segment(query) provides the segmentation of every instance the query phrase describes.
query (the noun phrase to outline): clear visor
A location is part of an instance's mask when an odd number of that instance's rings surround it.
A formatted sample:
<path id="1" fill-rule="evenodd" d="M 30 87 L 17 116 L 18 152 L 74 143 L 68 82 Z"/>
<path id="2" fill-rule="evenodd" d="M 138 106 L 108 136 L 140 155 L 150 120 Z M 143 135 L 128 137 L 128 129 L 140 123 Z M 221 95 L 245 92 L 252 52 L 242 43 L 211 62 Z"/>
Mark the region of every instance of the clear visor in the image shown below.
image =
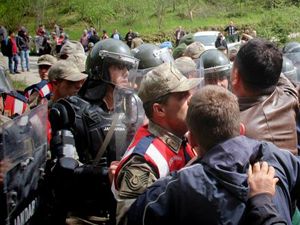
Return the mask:
<path id="1" fill-rule="evenodd" d="M 133 73 L 134 74 L 135 74 L 138 68 L 138 66 L 139 60 L 131 56 L 115 53 L 104 51 L 100 51 L 99 54 L 102 59 L 103 57 L 103 64 L 102 69 L 103 67 L 102 75 L 103 73 L 102 79 L 107 82 L 110 83 L 114 84 L 115 86 L 126 87 L 130 86 L 129 81 L 129 74 Z"/>
<path id="2" fill-rule="evenodd" d="M 125 88 L 121 88 L 119 87 L 114 89 L 114 113 L 114 117 L 118 119 L 117 123 L 125 128 L 121 136 L 116 133 L 115 134 L 116 154 L 116 158 L 119 160 L 123 154 L 133 138 L 136 131 L 142 125 L 145 118 L 145 115 L 142 102 L 133 89 Z"/>
<path id="3" fill-rule="evenodd" d="M 285 56 L 292 61 L 294 66 L 296 70 L 296 79 L 292 81 L 296 81 L 299 82 L 300 80 L 300 52 L 295 52 L 297 53 L 288 53 L 283 55 Z M 288 70 L 288 74 L 287 76 L 286 72 L 284 73 L 286 77 L 288 77 L 290 80 L 293 79 L 293 74 L 292 76 L 293 71 L 293 69 L 289 75 L 290 70 L 289 72 Z M 289 77 L 290 75 L 291 79 Z"/>
<path id="4" fill-rule="evenodd" d="M 202 58 L 200 57 L 201 58 L 194 59 L 195 64 L 196 62 L 196 67 L 199 73 L 200 78 L 201 77 L 204 77 L 204 67 Z"/>
<path id="5" fill-rule="evenodd" d="M 295 66 L 294 69 L 289 71 L 287 71 L 283 73 L 290 81 L 294 81 L 294 82 L 298 81 L 297 78 L 297 69 Z"/>
<path id="6" fill-rule="evenodd" d="M 166 48 L 160 48 L 162 49 L 153 50 L 153 53 L 154 57 L 159 58 L 164 62 L 162 63 L 169 62 L 174 62 L 174 59 L 170 51 Z"/>
<path id="7" fill-rule="evenodd" d="M 232 66 L 229 62 L 229 64 L 212 67 L 208 68 L 204 68 L 203 61 L 201 57 L 197 59 L 195 59 L 195 60 L 198 70 L 200 70 L 200 73 L 203 78 L 204 78 L 204 82 L 202 82 L 202 86 L 205 85 L 218 85 L 227 88 L 229 88 L 230 83 L 229 78 L 230 80 L 230 75 L 232 67 Z"/>
<path id="8" fill-rule="evenodd" d="M 137 93 L 140 87 L 141 82 L 144 76 L 155 67 L 151 67 L 153 68 L 141 69 L 139 69 L 135 71 L 131 71 L 128 76 L 129 84 L 130 89 L 133 89 Z"/>

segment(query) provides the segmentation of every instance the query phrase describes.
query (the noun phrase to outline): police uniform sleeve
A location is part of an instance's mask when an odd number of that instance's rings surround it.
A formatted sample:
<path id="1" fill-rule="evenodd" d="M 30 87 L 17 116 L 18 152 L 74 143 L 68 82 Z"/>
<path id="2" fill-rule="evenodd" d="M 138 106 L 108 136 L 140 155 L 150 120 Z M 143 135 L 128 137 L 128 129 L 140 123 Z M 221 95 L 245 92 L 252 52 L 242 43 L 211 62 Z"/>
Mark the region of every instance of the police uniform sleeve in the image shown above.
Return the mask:
<path id="1" fill-rule="evenodd" d="M 123 220 L 125 215 L 132 203 L 135 201 L 136 197 L 143 193 L 145 190 L 157 180 L 158 176 L 154 170 L 142 157 L 138 156 L 133 156 L 122 168 L 120 171 L 117 179 L 118 189 L 117 212 L 116 211 L 117 221 L 117 225 Z"/>
<path id="2" fill-rule="evenodd" d="M 147 186 L 148 187 L 157 180 L 158 176 L 156 172 L 153 169 L 142 157 L 138 156 L 134 156 L 123 167 L 119 173 L 117 181 L 118 182 L 119 190 L 119 197 L 122 198 L 135 198 L 146 190 Z"/>

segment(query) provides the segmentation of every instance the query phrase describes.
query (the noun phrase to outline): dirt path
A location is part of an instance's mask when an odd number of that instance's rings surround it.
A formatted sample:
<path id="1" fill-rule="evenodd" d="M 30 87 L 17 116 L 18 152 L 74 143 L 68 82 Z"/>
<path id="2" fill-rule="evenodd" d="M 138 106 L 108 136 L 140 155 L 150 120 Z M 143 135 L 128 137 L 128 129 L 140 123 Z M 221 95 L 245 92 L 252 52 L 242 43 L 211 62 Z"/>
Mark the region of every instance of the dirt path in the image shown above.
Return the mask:
<path id="1" fill-rule="evenodd" d="M 12 80 L 16 80 L 22 82 L 23 82 L 28 86 L 39 82 L 40 80 L 40 78 L 38 72 L 37 59 L 39 58 L 36 56 L 30 56 L 29 60 L 30 66 L 30 71 L 28 72 L 21 72 L 21 66 L 19 61 L 18 70 L 22 73 L 18 74 L 11 74 L 11 76 L 10 76 Z M 6 68 L 8 68 L 8 58 L 3 56 L 4 55 L 0 54 L 0 65 L 2 65 Z"/>

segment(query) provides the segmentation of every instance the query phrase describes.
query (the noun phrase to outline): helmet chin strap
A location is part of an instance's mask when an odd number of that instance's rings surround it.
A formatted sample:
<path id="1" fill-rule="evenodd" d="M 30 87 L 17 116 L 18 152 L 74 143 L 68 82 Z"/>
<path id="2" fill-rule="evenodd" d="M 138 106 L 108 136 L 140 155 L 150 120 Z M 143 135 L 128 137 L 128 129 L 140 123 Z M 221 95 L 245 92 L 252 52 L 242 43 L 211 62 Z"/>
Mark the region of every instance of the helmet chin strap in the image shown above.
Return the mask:
<path id="1" fill-rule="evenodd" d="M 106 80 L 105 80 L 102 78 L 100 79 L 106 84 L 114 88 L 115 88 L 116 85 L 110 81 Z"/>

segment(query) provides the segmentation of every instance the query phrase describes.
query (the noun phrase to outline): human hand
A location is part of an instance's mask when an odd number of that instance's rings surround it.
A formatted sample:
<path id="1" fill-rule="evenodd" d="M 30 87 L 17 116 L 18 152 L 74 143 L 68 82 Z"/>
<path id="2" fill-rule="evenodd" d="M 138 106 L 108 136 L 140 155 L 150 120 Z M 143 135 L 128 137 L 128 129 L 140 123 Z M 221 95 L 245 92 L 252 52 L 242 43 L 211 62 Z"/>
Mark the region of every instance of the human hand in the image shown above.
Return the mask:
<path id="1" fill-rule="evenodd" d="M 121 161 L 112 161 L 108 170 L 108 174 L 111 185 L 112 184 L 115 174 L 117 168 L 120 162 Z"/>
<path id="2" fill-rule="evenodd" d="M 274 178 L 275 174 L 275 169 L 271 166 L 268 165 L 267 162 L 258 162 L 253 165 L 253 169 L 251 165 L 249 166 L 248 175 L 248 183 L 250 187 L 250 191 L 249 196 L 250 198 L 256 195 L 264 193 L 271 194 L 272 196 L 274 195 L 276 190 L 275 188 L 276 184 L 279 180 L 278 178 Z"/>

